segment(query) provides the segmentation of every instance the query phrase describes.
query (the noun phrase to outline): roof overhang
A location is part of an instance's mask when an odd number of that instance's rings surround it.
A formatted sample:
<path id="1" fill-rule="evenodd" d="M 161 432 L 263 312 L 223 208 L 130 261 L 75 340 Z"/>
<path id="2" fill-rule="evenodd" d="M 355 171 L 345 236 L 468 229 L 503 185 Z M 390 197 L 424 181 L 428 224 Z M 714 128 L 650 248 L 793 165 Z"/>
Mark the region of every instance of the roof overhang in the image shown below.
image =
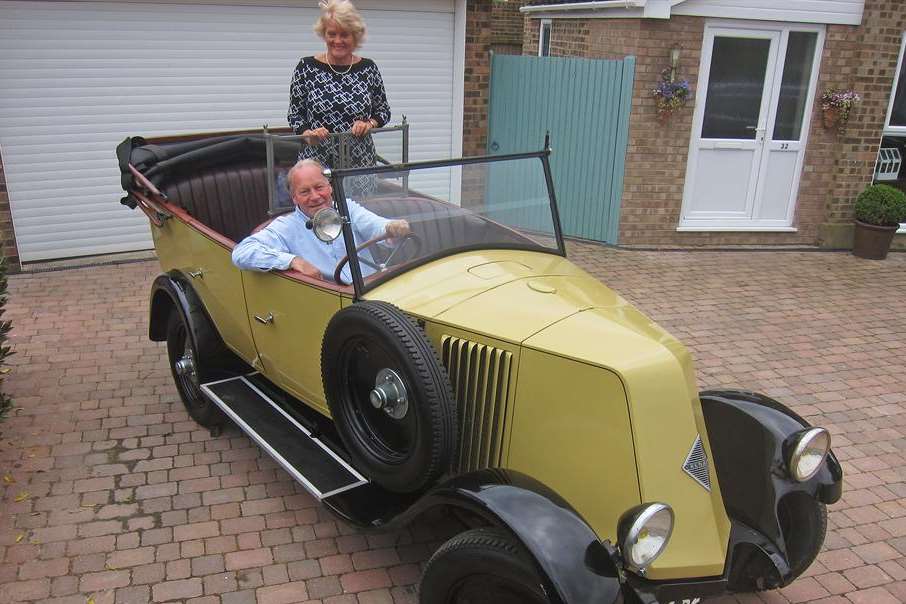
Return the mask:
<path id="1" fill-rule="evenodd" d="M 535 19 L 602 19 L 624 18 L 669 19 L 673 16 L 689 16 L 801 23 L 860 25 L 864 16 L 864 0 L 785 0 L 781 2 L 762 3 L 763 0 L 708 1 L 703 0 L 596 0 L 598 1 L 543 4 L 521 7 L 520 11 Z"/>
<path id="2" fill-rule="evenodd" d="M 563 16 L 568 13 L 570 17 L 592 16 L 605 17 L 631 17 L 669 19 L 672 7 L 686 0 L 598 0 L 590 2 L 581 2 L 527 6 L 521 7 L 519 11 L 541 18 L 551 15 Z M 600 14 L 604 11 L 608 14 Z"/>

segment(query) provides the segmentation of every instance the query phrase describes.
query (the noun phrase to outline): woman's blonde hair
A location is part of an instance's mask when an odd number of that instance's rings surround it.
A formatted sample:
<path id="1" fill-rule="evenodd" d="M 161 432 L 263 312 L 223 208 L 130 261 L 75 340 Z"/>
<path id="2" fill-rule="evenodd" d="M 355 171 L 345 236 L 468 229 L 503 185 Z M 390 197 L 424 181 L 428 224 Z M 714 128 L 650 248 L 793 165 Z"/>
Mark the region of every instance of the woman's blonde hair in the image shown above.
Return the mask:
<path id="1" fill-rule="evenodd" d="M 320 0 L 319 5 L 321 13 L 313 28 L 316 34 L 323 39 L 329 23 L 333 21 L 342 29 L 351 34 L 357 48 L 363 42 L 366 34 L 366 25 L 361 15 L 350 0 Z"/>

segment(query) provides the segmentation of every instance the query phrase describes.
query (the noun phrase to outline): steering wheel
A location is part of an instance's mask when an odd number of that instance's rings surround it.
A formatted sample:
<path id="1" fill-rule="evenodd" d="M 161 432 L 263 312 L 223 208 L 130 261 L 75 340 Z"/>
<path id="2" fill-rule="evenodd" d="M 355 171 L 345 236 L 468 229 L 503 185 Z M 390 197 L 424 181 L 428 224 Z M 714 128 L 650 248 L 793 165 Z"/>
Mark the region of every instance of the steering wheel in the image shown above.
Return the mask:
<path id="1" fill-rule="evenodd" d="M 402 237 L 398 237 L 389 254 L 384 262 L 379 264 L 371 261 L 360 254 L 363 250 L 371 247 L 380 242 L 391 239 L 386 233 L 368 240 L 356 247 L 356 253 L 360 262 L 372 268 L 379 273 L 384 270 L 393 263 L 392 262 L 399 252 L 411 241 L 414 247 L 413 256 L 417 256 L 422 247 L 422 241 L 420 237 L 411 232 Z M 346 255 L 338 262 L 334 272 L 334 279 L 337 284 L 347 286 L 352 283 L 346 283 L 342 278 L 342 270 L 348 262 L 350 256 Z"/>

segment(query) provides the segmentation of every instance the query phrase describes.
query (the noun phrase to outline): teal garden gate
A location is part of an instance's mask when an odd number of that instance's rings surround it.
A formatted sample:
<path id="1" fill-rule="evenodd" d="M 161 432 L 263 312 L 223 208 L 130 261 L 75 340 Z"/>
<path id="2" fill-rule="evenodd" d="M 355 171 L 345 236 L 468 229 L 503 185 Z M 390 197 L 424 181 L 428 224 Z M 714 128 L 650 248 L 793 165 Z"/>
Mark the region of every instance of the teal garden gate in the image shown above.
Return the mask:
<path id="1" fill-rule="evenodd" d="M 552 151 L 551 164 L 564 235 L 617 244 L 619 217 L 635 65 L 634 57 L 616 60 L 500 55 L 494 54 L 491 67 L 488 151 L 491 155 L 536 150 L 543 144 L 545 132 L 550 131 Z"/>

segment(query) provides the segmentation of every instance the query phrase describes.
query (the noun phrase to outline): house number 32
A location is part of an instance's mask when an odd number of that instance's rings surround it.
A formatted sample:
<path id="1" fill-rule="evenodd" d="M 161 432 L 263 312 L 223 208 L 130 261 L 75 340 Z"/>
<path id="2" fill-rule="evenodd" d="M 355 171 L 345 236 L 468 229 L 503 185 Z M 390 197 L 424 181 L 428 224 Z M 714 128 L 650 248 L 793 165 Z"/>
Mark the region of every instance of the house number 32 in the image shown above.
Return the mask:
<path id="1" fill-rule="evenodd" d="M 780 148 L 782 150 L 788 150 L 790 147 L 789 143 L 781 143 Z"/>

